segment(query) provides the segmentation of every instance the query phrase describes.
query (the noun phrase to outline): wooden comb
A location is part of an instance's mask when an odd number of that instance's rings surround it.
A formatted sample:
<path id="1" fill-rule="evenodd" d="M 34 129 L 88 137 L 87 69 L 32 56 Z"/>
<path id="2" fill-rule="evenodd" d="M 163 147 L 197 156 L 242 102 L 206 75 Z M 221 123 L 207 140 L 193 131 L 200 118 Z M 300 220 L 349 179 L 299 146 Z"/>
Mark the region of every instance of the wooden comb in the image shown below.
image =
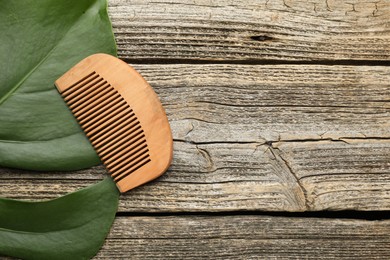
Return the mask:
<path id="1" fill-rule="evenodd" d="M 165 172 L 171 163 L 173 150 L 173 142 L 170 127 L 164 110 L 156 94 L 143 77 L 126 63 L 112 56 L 105 54 L 94 54 L 81 61 L 57 80 L 55 84 L 67 104 L 110 174 L 116 183 L 118 188 L 122 193 L 157 178 Z"/>

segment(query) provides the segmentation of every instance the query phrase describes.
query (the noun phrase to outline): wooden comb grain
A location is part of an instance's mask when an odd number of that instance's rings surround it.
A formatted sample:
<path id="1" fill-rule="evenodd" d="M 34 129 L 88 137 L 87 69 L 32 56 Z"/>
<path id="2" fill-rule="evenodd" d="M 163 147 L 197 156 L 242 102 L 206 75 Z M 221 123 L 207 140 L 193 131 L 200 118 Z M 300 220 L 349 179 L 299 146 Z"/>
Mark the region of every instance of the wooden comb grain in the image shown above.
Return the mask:
<path id="1" fill-rule="evenodd" d="M 77 117 L 78 117 L 78 120 L 84 120 L 82 119 L 89 118 L 96 116 L 102 109 L 106 109 L 109 106 L 113 104 L 111 103 L 119 102 L 120 98 L 120 95 L 118 94 L 111 95 L 113 94 L 109 95 L 107 99 L 105 101 L 104 99 L 98 104 L 92 110 L 85 114 L 79 113 Z M 72 110 L 73 113 L 75 113 L 75 110 Z M 78 122 L 81 123 L 80 121 Z"/>
<path id="2" fill-rule="evenodd" d="M 87 83 L 89 84 L 83 84 L 78 88 L 74 91 L 72 92 L 68 95 L 64 97 L 64 99 L 68 104 L 72 104 L 77 101 L 81 98 L 92 91 L 96 86 L 100 86 L 100 84 L 104 83 L 102 78 L 98 77 L 97 77 L 92 80 Z"/>
<path id="3" fill-rule="evenodd" d="M 107 99 L 112 100 L 119 98 L 120 95 L 117 93 L 109 91 L 107 92 L 108 91 L 100 93 L 99 94 L 96 99 L 92 100 L 93 101 L 89 100 L 89 101 L 85 103 L 85 106 L 81 106 L 74 109 L 72 111 L 76 117 L 78 117 L 84 114 L 86 116 L 87 116 L 93 112 L 95 110 L 92 108 L 96 108 L 100 102 L 102 102 Z"/>
<path id="4" fill-rule="evenodd" d="M 105 91 L 109 91 L 109 89 L 106 89 L 106 87 L 107 81 L 101 81 L 103 82 L 99 82 L 99 84 L 92 85 L 87 93 L 86 93 L 77 100 L 70 105 L 70 104 L 68 101 L 69 108 L 72 109 L 83 104 L 86 104 L 87 101 L 90 100 L 97 95 Z"/>
<path id="5" fill-rule="evenodd" d="M 107 131 L 103 132 L 101 131 L 99 132 L 95 135 L 89 137 L 91 142 L 93 143 L 99 140 L 104 139 L 111 135 L 116 131 L 122 127 L 125 127 L 128 122 L 134 117 L 134 113 L 128 111 L 123 117 L 119 119 L 115 122 L 113 122 L 110 126 L 105 129 Z"/>
<path id="6" fill-rule="evenodd" d="M 114 127 L 112 131 L 115 132 L 111 135 L 112 139 L 108 143 L 107 140 L 107 136 L 111 134 L 110 132 L 109 132 L 102 136 L 92 141 L 92 143 L 96 149 L 104 149 L 108 146 L 112 147 L 113 145 L 121 140 L 122 140 L 128 136 L 129 136 L 129 132 L 126 131 L 135 131 L 133 129 L 135 126 L 136 128 L 139 123 L 136 119 L 135 117 L 129 116 L 129 118 L 125 119 L 123 122 L 118 125 Z"/>
<path id="7" fill-rule="evenodd" d="M 105 156 L 103 156 L 103 159 L 106 160 L 107 163 L 109 163 L 114 160 L 123 155 L 123 154 L 133 150 L 134 148 L 140 146 L 145 142 L 144 135 L 142 132 L 143 131 L 139 131 L 133 136 L 137 136 L 138 138 L 131 140 L 133 139 L 125 140 L 128 141 L 124 144 L 128 147 L 123 148 L 122 146 L 118 146 L 116 149 Z M 114 154 L 115 152 L 115 156 L 110 154 Z"/>

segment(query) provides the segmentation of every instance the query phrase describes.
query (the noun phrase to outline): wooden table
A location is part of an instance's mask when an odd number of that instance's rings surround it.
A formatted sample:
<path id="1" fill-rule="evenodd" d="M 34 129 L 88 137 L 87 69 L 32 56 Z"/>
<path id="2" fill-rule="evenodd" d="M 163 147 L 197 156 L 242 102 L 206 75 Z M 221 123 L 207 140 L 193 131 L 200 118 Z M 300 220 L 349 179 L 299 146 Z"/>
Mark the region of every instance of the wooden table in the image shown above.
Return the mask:
<path id="1" fill-rule="evenodd" d="M 213 258 L 227 259 L 312 258 L 390 259 L 390 5 L 390 1 L 283 0 L 197 0 L 179 1 L 109 0 L 109 8 L 120 57 L 139 70 L 155 89 L 167 111 L 174 137 L 174 161 L 169 171 L 161 178 L 121 197 L 119 211 L 110 235 L 96 259 L 122 259 Z M 95 183 L 107 174 L 101 166 L 86 170 L 66 173 L 32 173 L 6 169 L 0 169 L 0 188 L 2 196 L 20 199 L 50 199 Z"/>

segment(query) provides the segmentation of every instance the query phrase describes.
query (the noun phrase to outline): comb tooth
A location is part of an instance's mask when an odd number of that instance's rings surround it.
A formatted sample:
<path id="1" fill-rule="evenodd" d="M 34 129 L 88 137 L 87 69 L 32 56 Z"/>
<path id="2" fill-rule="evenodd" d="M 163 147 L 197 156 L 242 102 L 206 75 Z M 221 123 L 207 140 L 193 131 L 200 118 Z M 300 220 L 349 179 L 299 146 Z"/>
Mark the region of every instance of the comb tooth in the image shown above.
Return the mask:
<path id="1" fill-rule="evenodd" d="M 101 114 L 102 112 L 107 110 L 107 106 L 110 107 L 111 107 L 112 104 L 117 103 L 115 104 L 120 104 L 122 103 L 127 104 L 125 103 L 127 102 L 122 99 L 118 98 L 111 102 L 107 103 L 107 105 L 103 104 L 103 106 L 99 106 L 98 110 L 97 110 L 91 114 L 87 117 L 85 117 L 79 121 L 81 123 L 79 124 L 84 124 L 89 121 L 94 121 L 95 115 L 96 112 L 96 116 Z"/>
<path id="2" fill-rule="evenodd" d="M 127 124 L 127 125 L 123 126 L 125 127 L 117 126 L 118 129 L 120 129 L 109 138 L 106 134 L 102 136 L 95 140 L 96 141 L 91 142 L 94 147 L 98 150 L 102 150 L 106 149 L 107 146 L 110 146 L 117 142 L 118 140 L 122 140 L 128 136 L 132 128 L 137 125 L 137 122 L 133 122 L 137 119 L 135 118 L 130 118 L 130 122 L 123 122 Z M 137 127 L 140 128 L 140 126 Z"/>
<path id="3" fill-rule="evenodd" d="M 137 165 L 125 173 L 121 174 L 121 175 L 116 177 L 114 180 L 116 182 L 118 182 L 130 175 L 132 173 L 139 169 L 148 163 L 152 161 L 151 160 L 148 155 L 144 160 L 138 163 L 138 165 Z"/>
<path id="4" fill-rule="evenodd" d="M 91 86 L 95 85 L 104 79 L 100 77 L 99 76 L 98 74 L 96 75 L 86 82 L 82 84 L 70 94 L 64 97 L 64 100 L 68 103 L 72 103 L 76 101 L 83 92 L 88 91 L 91 87 Z"/>
<path id="5" fill-rule="evenodd" d="M 95 129 L 98 129 L 100 124 L 102 124 L 102 122 L 108 122 L 111 117 L 112 119 L 112 115 L 115 114 L 121 114 L 124 110 L 128 109 L 128 106 L 119 106 L 118 108 L 113 111 L 111 112 L 113 113 L 108 113 L 107 115 L 93 123 L 88 126 L 84 125 L 83 127 L 86 132 L 92 132 L 94 128 Z"/>
<path id="6" fill-rule="evenodd" d="M 126 109 L 115 115 L 105 122 L 97 126 L 97 127 L 90 131 L 85 134 L 89 137 L 94 135 L 98 133 L 105 133 L 107 130 L 107 126 L 108 126 L 113 122 L 120 118 L 127 113 L 128 113 L 127 108 Z"/>
<path id="7" fill-rule="evenodd" d="M 110 88 L 109 84 L 103 86 L 103 91 L 102 91 L 89 100 L 73 108 L 71 108 L 74 113 L 77 113 L 87 107 L 92 103 L 97 100 L 103 96 L 109 95 L 113 93 L 111 88 Z"/>
<path id="8" fill-rule="evenodd" d="M 63 96 L 67 96 L 68 95 L 76 89 L 77 89 L 78 85 L 81 84 L 85 83 L 83 84 L 89 83 L 88 82 L 87 80 L 97 72 L 94 71 L 92 72 L 86 76 L 82 78 L 78 81 L 73 84 L 65 90 L 61 92 L 62 97 Z M 92 80 L 99 76 L 95 76 L 90 80 Z M 87 81 L 86 83 L 83 82 L 86 81 Z"/>
<path id="9" fill-rule="evenodd" d="M 78 117 L 83 114 L 86 115 L 88 115 L 95 110 L 96 106 L 101 102 L 113 96 L 114 96 L 113 98 L 121 97 L 119 93 L 111 92 L 109 92 L 94 101 L 85 107 L 84 106 L 81 110 L 75 111 L 73 111 L 74 115 L 77 117 Z"/>
<path id="10" fill-rule="evenodd" d="M 131 138 L 128 137 L 119 141 L 113 146 L 106 145 L 102 148 L 98 149 L 95 148 L 99 155 L 102 159 L 103 161 L 103 157 L 106 158 L 107 158 L 107 154 L 108 152 L 111 156 L 111 151 L 115 149 L 119 146 L 125 146 L 127 141 Z M 110 138 L 112 137 L 105 139 L 101 142 L 99 143 L 106 144 L 109 142 L 114 144 L 113 139 L 120 139 L 118 138 Z M 92 146 L 96 147 L 95 145 Z"/>
<path id="11" fill-rule="evenodd" d="M 100 155 L 102 160 L 106 160 L 111 156 L 112 156 L 120 150 L 125 148 L 127 146 L 139 141 L 140 139 L 144 137 L 143 130 L 139 128 L 137 128 L 137 130 L 124 139 L 112 146 L 108 146 L 107 148 L 101 150 L 99 154 Z"/>
<path id="12" fill-rule="evenodd" d="M 124 122 L 134 115 L 133 113 L 129 113 L 127 114 L 126 114 L 121 118 L 115 122 L 103 130 L 105 131 L 100 131 L 95 133 L 90 136 L 87 135 L 89 138 L 91 142 L 92 142 L 105 135 L 107 135 L 107 136 L 111 134 L 118 129 L 119 125 L 122 126 L 127 122 Z"/>
<path id="13" fill-rule="evenodd" d="M 99 122 L 100 120 L 104 120 L 104 117 L 106 117 L 106 115 L 110 115 L 110 113 L 115 113 L 117 108 L 122 108 L 128 104 L 124 103 L 126 102 L 122 100 L 118 102 L 120 103 L 115 103 L 111 102 L 109 107 L 101 113 L 97 113 L 99 114 L 91 119 L 92 120 L 86 121 L 85 119 L 84 123 L 79 122 L 86 128 L 92 124 L 96 123 L 94 122 Z"/>
<path id="14" fill-rule="evenodd" d="M 115 154 L 115 157 L 110 157 L 106 160 L 103 160 L 106 165 L 107 165 L 109 169 L 114 171 L 116 171 L 111 168 L 116 165 L 124 159 L 138 152 L 145 147 L 147 148 L 146 139 L 142 137 L 128 145 L 128 147 L 117 154 Z"/>
<path id="15" fill-rule="evenodd" d="M 142 129 L 139 129 L 139 130 L 125 139 L 123 140 L 118 144 L 104 152 L 102 156 L 101 157 L 103 161 L 107 161 L 108 163 L 111 159 L 115 159 L 118 155 L 119 157 L 121 155 L 117 152 L 133 147 L 134 145 L 138 145 L 138 144 L 142 138 L 145 138 L 145 136 Z M 109 158 L 114 155 L 115 155 L 115 158 Z"/>
<path id="16" fill-rule="evenodd" d="M 109 163 L 108 163 L 103 160 L 103 161 L 107 168 L 109 172 L 117 172 L 121 170 L 124 170 L 125 166 L 132 162 L 133 161 L 141 155 L 139 154 L 146 153 L 149 151 L 147 145 L 144 140 L 141 143 L 133 146 L 130 150 L 123 154 L 115 160 Z"/>
<path id="17" fill-rule="evenodd" d="M 133 122 L 136 120 L 136 117 L 130 117 L 130 118 L 123 122 L 123 124 L 127 124 L 123 127 L 118 129 L 118 131 L 111 136 L 113 137 L 109 140 L 106 140 L 105 138 L 105 142 L 100 142 L 99 138 L 93 142 L 92 143 L 97 150 L 99 150 L 104 149 L 108 144 L 108 146 L 111 145 L 112 142 L 116 142 L 119 140 L 121 140 L 128 135 L 131 129 L 135 126 L 137 122 Z"/>
<path id="18" fill-rule="evenodd" d="M 121 156 L 126 152 L 133 150 L 136 147 L 140 145 L 144 142 L 145 138 L 144 139 L 145 135 L 143 133 L 142 128 L 141 130 L 132 135 L 131 137 L 112 148 L 116 150 L 112 150 L 108 152 L 110 153 L 103 156 L 102 155 L 102 159 L 105 163 L 109 163 Z"/>
<path id="19" fill-rule="evenodd" d="M 97 148 L 97 150 L 103 158 L 110 155 L 112 150 L 117 148 L 117 147 L 130 139 L 128 138 L 132 138 L 132 136 L 134 136 L 133 132 L 137 131 L 141 128 L 141 126 L 137 124 L 132 124 L 129 128 L 132 132 L 130 132 L 130 134 L 126 132 L 117 137 L 110 141 L 106 143 L 102 144 L 102 146 Z M 131 130 L 134 126 L 135 128 L 132 130 Z M 106 153 L 111 152 L 108 154 Z"/>
<path id="20" fill-rule="evenodd" d="M 81 114 L 77 117 L 79 121 L 81 124 L 89 120 L 102 111 L 103 111 L 113 104 L 114 103 L 116 103 L 120 101 L 120 97 L 113 95 L 111 96 L 105 100 L 104 100 L 96 106 L 91 109 L 88 114 Z"/>
<path id="21" fill-rule="evenodd" d="M 112 125 L 110 127 L 104 134 L 99 134 L 90 138 L 91 143 L 98 142 L 106 140 L 109 136 L 110 135 L 119 129 L 126 126 L 127 123 L 128 125 L 128 121 L 131 117 L 131 115 L 124 115 L 126 116 L 116 122 Z"/>
<path id="22" fill-rule="evenodd" d="M 75 102 L 70 105 L 70 109 L 73 109 L 78 106 L 92 99 L 92 97 L 94 97 L 99 93 L 100 93 L 105 90 L 105 89 L 107 86 L 107 81 L 104 81 L 94 85 L 89 89 L 90 90 L 83 93 L 84 96 Z M 69 101 L 68 104 L 70 104 Z"/>
<path id="23" fill-rule="evenodd" d="M 124 173 L 119 176 L 118 176 L 113 180 L 116 182 L 118 182 L 130 175 L 132 173 L 139 169 L 148 163 L 152 161 L 151 160 L 148 155 L 144 160 L 140 161 L 136 166 Z"/>
<path id="24" fill-rule="evenodd" d="M 136 159 L 148 153 L 149 149 L 148 151 L 146 144 L 133 151 L 125 156 L 119 158 L 115 161 L 110 164 L 107 164 L 107 168 L 109 172 L 120 172 L 126 169 L 127 168 L 127 164 L 134 161 Z"/>
<path id="25" fill-rule="evenodd" d="M 141 162 L 149 157 L 149 154 L 147 153 L 143 154 L 142 154 L 136 158 L 132 161 L 129 161 L 127 167 L 124 167 L 120 170 L 122 171 L 116 171 L 110 172 L 112 177 L 116 178 L 120 178 L 122 175 L 126 174 L 131 173 L 133 168 L 134 168 Z"/>
<path id="26" fill-rule="evenodd" d="M 133 163 L 129 166 L 129 168 L 122 173 L 118 172 L 111 174 L 112 178 L 113 177 L 116 182 L 124 178 L 133 172 L 147 163 L 150 162 L 149 154 L 147 154 L 138 159 Z"/>

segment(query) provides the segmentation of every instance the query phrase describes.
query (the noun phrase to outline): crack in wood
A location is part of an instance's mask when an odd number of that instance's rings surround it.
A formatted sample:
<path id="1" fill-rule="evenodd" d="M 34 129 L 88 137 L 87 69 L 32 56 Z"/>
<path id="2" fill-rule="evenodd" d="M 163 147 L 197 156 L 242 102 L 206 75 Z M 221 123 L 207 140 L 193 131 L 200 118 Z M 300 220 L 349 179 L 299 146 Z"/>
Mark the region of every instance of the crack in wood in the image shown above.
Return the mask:
<path id="1" fill-rule="evenodd" d="M 309 211 L 313 209 L 312 204 L 309 200 L 308 198 L 308 194 L 307 190 L 302 183 L 300 179 L 293 169 L 289 162 L 282 156 L 282 153 L 280 149 L 271 145 L 270 148 L 269 146 L 271 152 L 275 157 L 278 156 L 285 164 L 290 173 L 294 178 L 299 187 L 302 192 L 304 199 L 305 211 Z M 278 152 L 276 156 L 275 150 L 279 151 Z"/>
<path id="2" fill-rule="evenodd" d="M 263 42 L 266 41 L 270 41 L 274 40 L 274 38 L 270 36 L 264 35 L 257 35 L 253 36 L 250 36 L 250 40 L 251 39 L 255 41 Z"/>
<path id="3" fill-rule="evenodd" d="M 193 131 L 195 127 L 192 121 L 189 123 L 191 124 L 191 128 L 189 129 L 185 135 L 185 141 L 191 143 L 191 140 L 190 135 L 192 131 Z"/>
<path id="4" fill-rule="evenodd" d="M 351 143 L 347 141 L 361 141 L 386 140 L 390 140 L 390 137 L 341 137 L 337 138 L 317 138 L 319 139 L 313 138 L 291 139 L 266 140 L 261 142 L 257 141 L 206 141 L 202 142 L 191 140 L 185 139 L 185 140 L 178 138 L 173 138 L 174 142 L 180 142 L 187 143 L 195 145 L 204 145 L 225 144 L 255 144 L 257 147 L 262 145 L 273 146 L 273 148 L 280 143 L 294 143 L 317 142 L 323 142 L 327 141 L 334 142 L 339 142 L 347 144 Z M 193 129 L 190 130 L 193 131 Z"/>
<path id="5" fill-rule="evenodd" d="M 311 204 L 308 199 L 307 195 L 307 191 L 306 189 L 301 182 L 297 175 L 292 168 L 288 161 L 281 155 L 281 151 L 276 147 L 273 147 L 271 143 L 271 145 L 266 144 L 268 147 L 268 149 L 277 161 L 283 161 L 286 167 L 291 175 L 295 180 L 302 194 L 303 198 L 303 202 L 305 207 L 304 211 L 311 210 L 312 208 Z M 300 205 L 299 201 L 297 204 Z M 294 196 L 297 197 L 301 197 L 299 196 Z M 280 160 L 277 159 L 279 158 Z"/>
<path id="6" fill-rule="evenodd" d="M 284 0 L 283 0 L 283 4 L 286 8 L 287 6 L 287 9 L 291 9 L 292 8 L 289 4 L 285 3 L 288 1 Z"/>
<path id="7" fill-rule="evenodd" d="M 210 154 L 206 149 L 200 148 L 199 149 L 198 145 L 195 145 L 195 146 L 197 150 L 202 156 L 206 161 L 207 163 L 207 170 L 209 171 L 213 171 L 214 167 L 214 163 Z"/>
<path id="8" fill-rule="evenodd" d="M 298 60 L 281 60 L 271 59 L 265 58 L 260 60 L 258 59 L 244 58 L 246 59 L 230 59 L 226 58 L 217 60 L 218 59 L 211 59 L 205 58 L 201 59 L 185 58 L 180 58 L 172 59 L 155 57 L 157 58 L 141 58 L 143 59 L 125 57 L 120 55 L 122 60 L 130 64 L 173 64 L 177 65 L 180 64 L 184 65 L 187 64 L 191 65 L 202 64 L 207 64 L 211 65 L 224 64 L 233 65 L 231 64 L 242 65 L 326 65 L 333 66 L 337 65 L 352 66 L 390 66 L 390 60 L 367 60 L 363 59 L 357 60 L 342 59 L 322 60 L 321 59 L 313 60 L 304 59 Z"/>
<path id="9" fill-rule="evenodd" d="M 355 7 L 356 3 L 345 3 L 352 6 L 352 10 L 347 11 L 346 10 L 345 15 L 348 15 L 348 13 L 353 12 L 357 12 L 356 8 Z"/>
<path id="10" fill-rule="evenodd" d="M 325 0 L 326 7 L 327 11 L 332 12 L 334 11 L 330 8 L 329 2 L 328 1 L 330 0 Z"/>
<path id="11" fill-rule="evenodd" d="M 375 7 L 373 13 L 372 11 L 372 16 L 375 17 L 376 17 L 379 10 L 378 9 L 378 3 L 380 2 L 375 2 L 374 5 L 375 3 Z"/>
<path id="12" fill-rule="evenodd" d="M 390 211 L 386 210 L 382 211 L 361 211 L 353 210 L 331 211 L 316 211 L 294 212 L 288 212 L 282 211 L 278 212 L 262 211 L 244 210 L 246 211 L 221 211 L 217 212 L 213 211 L 200 211 L 166 212 L 118 212 L 115 216 L 122 217 L 158 217 L 171 216 L 169 217 L 186 216 L 192 217 L 201 216 L 261 216 L 278 217 L 301 218 L 305 218 L 309 219 L 313 218 L 334 219 L 357 219 L 371 221 L 386 220 L 390 220 Z"/>

